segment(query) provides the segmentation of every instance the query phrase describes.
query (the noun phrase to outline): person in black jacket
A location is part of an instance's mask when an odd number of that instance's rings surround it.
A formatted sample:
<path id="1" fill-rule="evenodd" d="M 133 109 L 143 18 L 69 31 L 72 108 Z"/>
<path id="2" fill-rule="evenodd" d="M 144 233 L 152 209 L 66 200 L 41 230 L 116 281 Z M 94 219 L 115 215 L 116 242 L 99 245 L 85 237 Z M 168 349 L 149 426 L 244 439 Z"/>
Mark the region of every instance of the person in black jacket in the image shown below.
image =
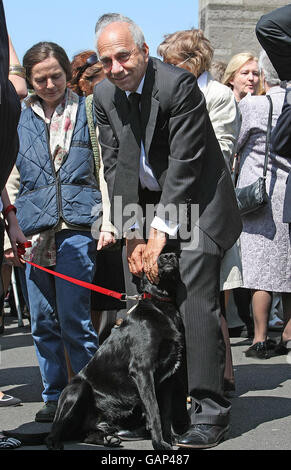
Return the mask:
<path id="1" fill-rule="evenodd" d="M 14 64 L 14 71 L 12 65 L 10 65 L 10 59 L 16 57 L 13 47 L 8 35 L 4 9 L 2 0 L 0 0 L 0 130 L 0 192 L 2 199 L 0 199 L 0 205 L 9 228 L 9 230 L 16 221 L 10 219 L 16 216 L 9 208 L 13 208 L 8 197 L 5 186 L 10 173 L 16 160 L 19 144 L 17 131 L 17 127 L 21 110 L 20 101 L 14 86 L 9 79 L 9 75 L 12 70 L 16 74 L 22 72 L 22 68 Z M 0 391 L 0 407 L 3 407 L 20 404 L 21 400 Z M 4 223 L 2 217 L 0 220 L 0 266 L 2 265 L 4 245 Z M 1 278 L 0 287 L 0 313 L 3 309 L 4 299 L 4 292 Z M 2 313 L 0 315 L 0 330 L 4 328 Z M 25 87 L 22 87 L 21 93 L 25 93 Z M 16 84 L 19 77 L 16 77 Z"/>
<path id="2" fill-rule="evenodd" d="M 21 110 L 20 101 L 13 85 L 8 78 L 9 72 L 9 42 L 3 5 L 2 0 L 0 0 L 0 94 L 0 104 L 1 102 L 0 111 L 0 171 L 0 193 L 4 188 L 7 180 L 15 162 L 18 150 L 19 140 L 18 142 L 17 127 Z"/>
<path id="3" fill-rule="evenodd" d="M 126 231 L 127 261 L 124 265 L 126 289 L 127 293 L 136 293 L 135 288 L 143 271 L 152 283 L 157 283 L 157 258 L 167 243 L 176 242 L 179 250 L 182 244 L 182 229 L 186 224 L 186 213 L 191 223 L 190 207 L 199 207 L 199 227 L 196 219 L 191 228 L 199 235 L 191 246 L 180 250 L 180 266 L 181 282 L 177 290 L 177 301 L 185 322 L 188 381 L 188 391 L 192 398 L 191 427 L 179 437 L 177 445 L 182 447 L 212 447 L 224 439 L 229 427 L 230 403 L 223 397 L 223 381 L 225 349 L 220 327 L 219 280 L 221 258 L 226 250 L 234 244 L 241 231 L 241 224 L 231 179 L 207 112 L 204 98 L 199 89 L 194 75 L 183 69 L 163 63 L 158 59 L 149 56 L 149 50 L 141 30 L 133 21 L 118 14 L 107 14 L 100 18 L 96 26 L 96 40 L 97 50 L 107 78 L 95 86 L 94 95 L 96 115 L 105 174 L 114 215 L 113 224 L 123 235 Z M 147 208 L 156 204 L 156 216 L 145 209 L 148 234 L 136 231 L 137 225 L 124 227 L 118 217 L 125 214 L 126 209 Z M 164 214 L 168 207 L 170 214 Z"/>
<path id="4" fill-rule="evenodd" d="M 266 51 L 273 65 L 282 81 L 287 81 L 287 85 L 284 103 L 281 114 L 273 131 L 271 139 L 274 151 L 279 155 L 285 157 L 290 157 L 291 153 L 291 4 L 285 6 L 272 11 L 261 17 L 256 26 L 256 32 L 258 39 L 262 46 Z M 277 350 L 278 352 L 287 353 L 287 361 L 291 363 L 291 295 L 282 295 L 284 316 L 284 328 L 280 345 Z M 289 174 L 286 185 L 283 213 L 283 222 L 289 224 L 290 242 L 291 244 L 291 175 Z"/>

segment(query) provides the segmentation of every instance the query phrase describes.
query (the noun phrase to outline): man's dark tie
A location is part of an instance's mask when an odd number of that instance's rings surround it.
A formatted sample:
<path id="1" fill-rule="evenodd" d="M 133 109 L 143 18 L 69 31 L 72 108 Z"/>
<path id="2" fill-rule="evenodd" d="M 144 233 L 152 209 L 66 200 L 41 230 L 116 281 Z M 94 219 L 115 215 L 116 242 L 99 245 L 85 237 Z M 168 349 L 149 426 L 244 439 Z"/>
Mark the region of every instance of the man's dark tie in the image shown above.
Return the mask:
<path id="1" fill-rule="evenodd" d="M 122 207 L 118 210 L 123 210 L 127 204 L 138 203 L 139 195 L 138 197 L 140 157 L 141 147 L 141 120 L 139 104 L 141 95 L 137 93 L 131 93 L 128 98 L 129 104 L 129 115 L 128 122 L 124 128 L 119 150 L 115 178 L 113 193 L 114 196 L 122 196 Z M 117 227 L 116 220 L 112 220 L 113 224 Z M 127 218 L 123 219 L 123 225 Z M 114 205 L 114 200 L 110 202 Z"/>

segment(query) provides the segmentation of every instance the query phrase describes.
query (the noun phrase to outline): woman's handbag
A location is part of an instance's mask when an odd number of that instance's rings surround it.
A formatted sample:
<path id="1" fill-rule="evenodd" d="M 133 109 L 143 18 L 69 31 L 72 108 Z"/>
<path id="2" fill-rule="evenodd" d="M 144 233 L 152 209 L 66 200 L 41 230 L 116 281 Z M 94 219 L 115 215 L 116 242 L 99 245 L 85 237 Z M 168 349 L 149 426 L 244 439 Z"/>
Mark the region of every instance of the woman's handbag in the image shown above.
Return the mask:
<path id="1" fill-rule="evenodd" d="M 269 154 L 270 140 L 272 124 L 272 120 L 273 106 L 272 101 L 269 95 L 265 95 L 268 99 L 270 104 L 268 122 L 266 140 L 265 158 L 263 176 L 258 178 L 255 182 L 245 187 L 239 188 L 235 188 L 238 206 L 241 215 L 244 215 L 258 211 L 261 208 L 265 206 L 268 202 L 268 195 L 266 189 L 266 178 L 268 159 Z"/>

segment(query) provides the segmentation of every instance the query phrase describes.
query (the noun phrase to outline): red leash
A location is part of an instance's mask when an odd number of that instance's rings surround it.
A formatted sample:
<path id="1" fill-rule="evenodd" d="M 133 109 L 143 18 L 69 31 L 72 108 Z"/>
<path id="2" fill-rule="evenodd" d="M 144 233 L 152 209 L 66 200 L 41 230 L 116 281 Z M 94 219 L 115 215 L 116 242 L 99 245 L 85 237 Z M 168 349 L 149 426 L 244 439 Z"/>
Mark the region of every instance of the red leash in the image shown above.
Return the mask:
<path id="1" fill-rule="evenodd" d="M 26 260 L 21 257 L 25 254 L 25 248 L 28 248 L 32 246 L 31 242 L 27 242 L 22 244 L 18 244 L 18 254 L 22 261 L 24 261 L 29 264 L 43 271 L 70 282 L 105 295 L 111 296 L 122 301 L 126 301 L 128 298 L 126 294 L 120 293 L 86 282 L 73 278 L 63 274 L 61 274 L 49 269 L 38 265 L 32 262 Z"/>
<path id="2" fill-rule="evenodd" d="M 136 301 L 146 299 L 152 299 L 152 294 L 146 293 L 129 296 L 125 293 L 120 293 L 86 282 L 82 281 L 46 268 L 24 259 L 21 256 L 25 254 L 26 248 L 30 248 L 32 246 L 31 242 L 27 242 L 22 244 L 19 243 L 17 247 L 18 251 L 18 255 L 21 260 L 27 263 L 36 268 L 60 278 L 77 285 L 94 291 L 99 293 L 113 297 L 121 301 L 133 300 Z M 165 298 L 158 298 L 162 301 L 170 302 L 173 300 L 170 298 Z"/>

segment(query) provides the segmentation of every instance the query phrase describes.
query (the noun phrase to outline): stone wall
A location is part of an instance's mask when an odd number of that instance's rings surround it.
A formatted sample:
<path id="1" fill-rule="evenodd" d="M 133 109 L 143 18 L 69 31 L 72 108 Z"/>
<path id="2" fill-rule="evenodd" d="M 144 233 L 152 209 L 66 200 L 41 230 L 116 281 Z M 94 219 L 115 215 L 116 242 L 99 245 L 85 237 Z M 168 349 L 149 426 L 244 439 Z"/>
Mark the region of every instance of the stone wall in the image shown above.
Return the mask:
<path id="1" fill-rule="evenodd" d="M 289 3 L 277 0 L 199 0 L 199 27 L 203 30 L 205 35 L 210 41 L 215 50 L 214 58 L 226 62 L 235 54 L 239 52 L 248 51 L 258 54 L 261 48 L 255 34 L 255 26 L 260 17 L 264 14 Z"/>

